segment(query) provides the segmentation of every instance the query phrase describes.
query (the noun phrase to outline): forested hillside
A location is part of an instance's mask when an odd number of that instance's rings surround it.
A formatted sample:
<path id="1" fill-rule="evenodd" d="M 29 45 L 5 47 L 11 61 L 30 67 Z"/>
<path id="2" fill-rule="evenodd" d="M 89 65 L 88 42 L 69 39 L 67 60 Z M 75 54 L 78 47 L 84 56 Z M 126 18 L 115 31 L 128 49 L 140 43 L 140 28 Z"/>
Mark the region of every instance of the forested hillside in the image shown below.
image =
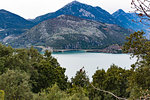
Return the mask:
<path id="1" fill-rule="evenodd" d="M 13 39 L 9 41 L 6 42 L 16 48 L 28 47 L 33 46 L 39 46 L 50 47 L 54 49 L 99 49 L 104 48 L 110 45 L 115 44 L 123 44 L 125 41 L 125 37 L 130 35 L 129 34 L 134 31 L 125 29 L 116 25 L 112 24 L 101 23 L 99 22 L 88 20 L 77 17 L 65 15 L 61 15 L 56 18 L 47 20 L 37 25 L 28 31 L 24 33 L 15 39 Z"/>

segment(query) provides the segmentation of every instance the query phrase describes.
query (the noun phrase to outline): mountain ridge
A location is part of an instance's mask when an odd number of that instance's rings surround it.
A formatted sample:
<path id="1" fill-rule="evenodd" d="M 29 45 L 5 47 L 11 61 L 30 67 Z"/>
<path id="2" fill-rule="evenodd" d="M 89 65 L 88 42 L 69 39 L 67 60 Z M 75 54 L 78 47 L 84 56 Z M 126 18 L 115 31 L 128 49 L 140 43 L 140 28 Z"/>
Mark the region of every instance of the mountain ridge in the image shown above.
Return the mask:
<path id="1" fill-rule="evenodd" d="M 64 15 L 70 15 L 82 18 L 87 19 L 93 20 L 105 23 L 114 24 L 115 24 L 119 25 L 120 23 L 114 18 L 113 17 L 113 16 L 103 9 L 99 7 L 93 7 L 93 6 L 78 2 L 79 1 L 74 1 L 70 3 L 69 3 L 55 12 L 49 13 L 48 13 L 44 15 L 39 16 L 34 19 L 33 22 L 38 23 L 43 22 L 41 21 L 47 20 L 53 18 L 54 18 L 63 14 Z"/>
<path id="2" fill-rule="evenodd" d="M 32 27 L 33 25 L 34 27 L 34 23 L 33 23 L 29 21 L 28 21 L 22 17 L 6 10 L 2 9 L 0 11 L 0 31 L 1 37 L 0 35 L 0 40 L 10 35 L 18 35 L 24 32 L 28 29 Z"/>
<path id="3" fill-rule="evenodd" d="M 118 9 L 117 11 L 112 14 L 111 14 L 105 10 L 99 7 L 93 7 L 93 6 L 78 2 L 79 1 L 74 1 L 70 3 L 69 3 L 55 12 L 52 13 L 48 13 L 44 15 L 36 17 L 33 21 L 33 22 L 38 23 L 52 18 L 56 18 L 57 16 L 64 15 L 70 15 L 86 19 L 91 20 L 97 21 L 99 22 L 111 24 L 115 24 L 124 28 L 129 29 L 136 31 L 140 31 L 142 30 L 148 34 L 145 35 L 149 35 L 148 27 L 147 26 L 142 24 L 139 22 L 140 18 L 134 13 L 127 13 L 122 10 L 123 9 Z M 135 22 L 132 21 L 135 20 Z"/>
<path id="4" fill-rule="evenodd" d="M 126 28 L 127 29 L 133 29 L 135 31 L 139 31 L 143 30 L 147 35 L 148 37 L 149 33 L 148 35 L 149 31 L 148 30 L 149 28 L 146 24 L 145 26 L 146 23 L 149 23 L 149 22 L 145 22 L 145 23 L 145 24 L 144 23 L 143 25 L 140 21 L 141 19 L 136 15 L 138 14 L 132 13 L 127 13 L 125 12 L 121 9 L 118 10 L 111 15 L 122 23 L 122 27 Z"/>
<path id="5" fill-rule="evenodd" d="M 42 22 L 17 38 L 17 39 L 12 40 L 9 42 L 13 47 L 17 47 L 21 46 L 23 47 L 36 46 L 40 46 L 51 47 L 57 49 L 86 49 L 103 48 L 108 46 L 112 44 L 116 44 L 118 43 L 120 44 L 124 42 L 125 40 L 125 36 L 129 35 L 131 32 L 116 25 L 103 23 L 98 22 L 90 20 L 83 19 L 78 17 L 67 15 L 61 15 L 56 18 L 50 19 Z"/>

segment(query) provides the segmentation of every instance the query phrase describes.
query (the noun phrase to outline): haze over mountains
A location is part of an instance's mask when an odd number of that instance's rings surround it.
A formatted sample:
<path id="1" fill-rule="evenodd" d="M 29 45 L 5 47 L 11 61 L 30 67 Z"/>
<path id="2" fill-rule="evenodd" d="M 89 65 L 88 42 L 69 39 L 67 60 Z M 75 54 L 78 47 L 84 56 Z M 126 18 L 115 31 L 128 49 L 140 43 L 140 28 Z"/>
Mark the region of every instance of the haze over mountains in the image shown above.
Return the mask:
<path id="1" fill-rule="evenodd" d="M 99 7 L 93 7 L 89 5 L 83 4 L 79 2 L 75 1 L 73 1 L 62 8 L 55 12 L 46 14 L 38 17 L 32 20 L 27 20 L 21 17 L 10 12 L 4 10 L 0 10 L 0 38 L 5 44 L 9 43 L 15 47 L 21 47 L 33 45 L 37 45 L 48 46 L 56 48 L 86 48 L 84 47 L 91 48 L 101 48 L 113 44 L 111 43 L 116 43 L 120 44 L 123 43 L 125 37 L 134 31 L 141 30 L 143 30 L 147 32 L 147 36 L 148 36 L 148 31 L 147 31 L 148 27 L 140 23 L 136 23 L 132 21 L 134 19 L 135 21 L 139 20 L 138 16 L 137 16 L 133 13 L 126 13 L 122 10 L 120 9 L 112 14 L 112 15 L 103 9 Z"/>

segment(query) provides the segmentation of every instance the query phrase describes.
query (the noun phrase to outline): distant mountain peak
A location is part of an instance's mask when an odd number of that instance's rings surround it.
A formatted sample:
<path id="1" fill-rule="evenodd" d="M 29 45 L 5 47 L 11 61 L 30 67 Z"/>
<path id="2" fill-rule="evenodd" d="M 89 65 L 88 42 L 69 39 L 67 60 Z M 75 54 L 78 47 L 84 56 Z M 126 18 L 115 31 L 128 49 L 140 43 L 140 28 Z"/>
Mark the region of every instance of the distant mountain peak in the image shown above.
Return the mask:
<path id="1" fill-rule="evenodd" d="M 66 6 L 73 5 L 83 4 L 75 0 L 71 2 L 66 5 Z"/>
<path id="2" fill-rule="evenodd" d="M 119 9 L 116 11 L 123 13 L 125 13 L 125 11 L 121 9 Z"/>
<path id="3" fill-rule="evenodd" d="M 61 15 L 69 15 L 74 16 L 85 19 L 92 20 L 105 23 L 114 24 L 120 25 L 117 20 L 113 18 L 113 17 L 110 13 L 99 7 L 94 7 L 90 5 L 82 3 L 79 2 L 75 0 L 76 1 L 73 1 L 68 4 L 66 4 L 66 5 L 55 12 L 46 14 L 41 16 L 39 16 L 35 19 L 32 21 L 35 23 L 39 23 L 46 20 L 50 19 L 55 18 Z"/>
<path id="4" fill-rule="evenodd" d="M 121 9 L 119 9 L 115 12 L 113 13 L 120 14 L 125 14 L 125 11 Z"/>
<path id="5" fill-rule="evenodd" d="M 0 9 L 1 14 L 3 12 L 8 13 L 12 13 L 4 9 Z"/>
<path id="6" fill-rule="evenodd" d="M 0 9 L 0 11 L 6 11 L 8 10 L 2 9 Z"/>
<path id="7" fill-rule="evenodd" d="M 147 32 L 148 26 L 146 26 L 143 24 L 139 22 L 139 17 L 135 15 L 137 14 L 133 13 L 127 13 L 125 12 L 121 9 L 118 10 L 112 14 L 113 17 L 118 20 L 122 23 L 122 27 L 126 28 L 127 29 L 131 29 L 135 31 L 144 30 L 144 32 Z M 131 21 L 133 20 L 136 22 Z M 135 23 L 138 22 L 140 23 Z"/>
<path id="8" fill-rule="evenodd" d="M 113 15 L 116 19 L 116 17 L 122 15 L 126 15 L 126 11 L 125 13 L 122 9 L 118 9 L 117 11 L 112 14 L 112 17 Z"/>
<path id="9" fill-rule="evenodd" d="M 72 4 L 81 3 L 79 2 L 76 0 L 75 0 L 71 2 Z"/>

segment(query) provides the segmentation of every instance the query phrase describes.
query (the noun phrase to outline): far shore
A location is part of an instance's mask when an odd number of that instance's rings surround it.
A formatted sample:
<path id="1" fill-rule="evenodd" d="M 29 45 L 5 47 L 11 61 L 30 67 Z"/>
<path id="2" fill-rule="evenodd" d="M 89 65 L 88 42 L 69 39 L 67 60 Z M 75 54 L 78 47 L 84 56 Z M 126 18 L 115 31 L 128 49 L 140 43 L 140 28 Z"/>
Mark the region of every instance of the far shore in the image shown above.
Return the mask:
<path id="1" fill-rule="evenodd" d="M 49 47 L 39 46 L 35 46 L 35 47 L 43 49 L 42 50 L 43 53 L 46 49 L 47 50 L 51 52 L 63 52 L 76 51 L 90 52 L 94 52 L 103 53 L 111 53 L 115 54 L 122 53 L 122 48 L 121 50 L 122 47 L 117 44 L 113 44 L 115 45 L 112 45 L 103 49 L 56 49 Z"/>
<path id="2" fill-rule="evenodd" d="M 119 53 L 123 53 L 121 51 L 123 50 L 118 51 L 114 50 L 115 51 L 111 51 L 102 49 L 55 49 L 51 52 L 57 52 L 55 53 L 62 52 L 63 53 L 64 52 L 77 51 L 90 52 L 103 53 L 115 53 L 113 54 Z"/>

